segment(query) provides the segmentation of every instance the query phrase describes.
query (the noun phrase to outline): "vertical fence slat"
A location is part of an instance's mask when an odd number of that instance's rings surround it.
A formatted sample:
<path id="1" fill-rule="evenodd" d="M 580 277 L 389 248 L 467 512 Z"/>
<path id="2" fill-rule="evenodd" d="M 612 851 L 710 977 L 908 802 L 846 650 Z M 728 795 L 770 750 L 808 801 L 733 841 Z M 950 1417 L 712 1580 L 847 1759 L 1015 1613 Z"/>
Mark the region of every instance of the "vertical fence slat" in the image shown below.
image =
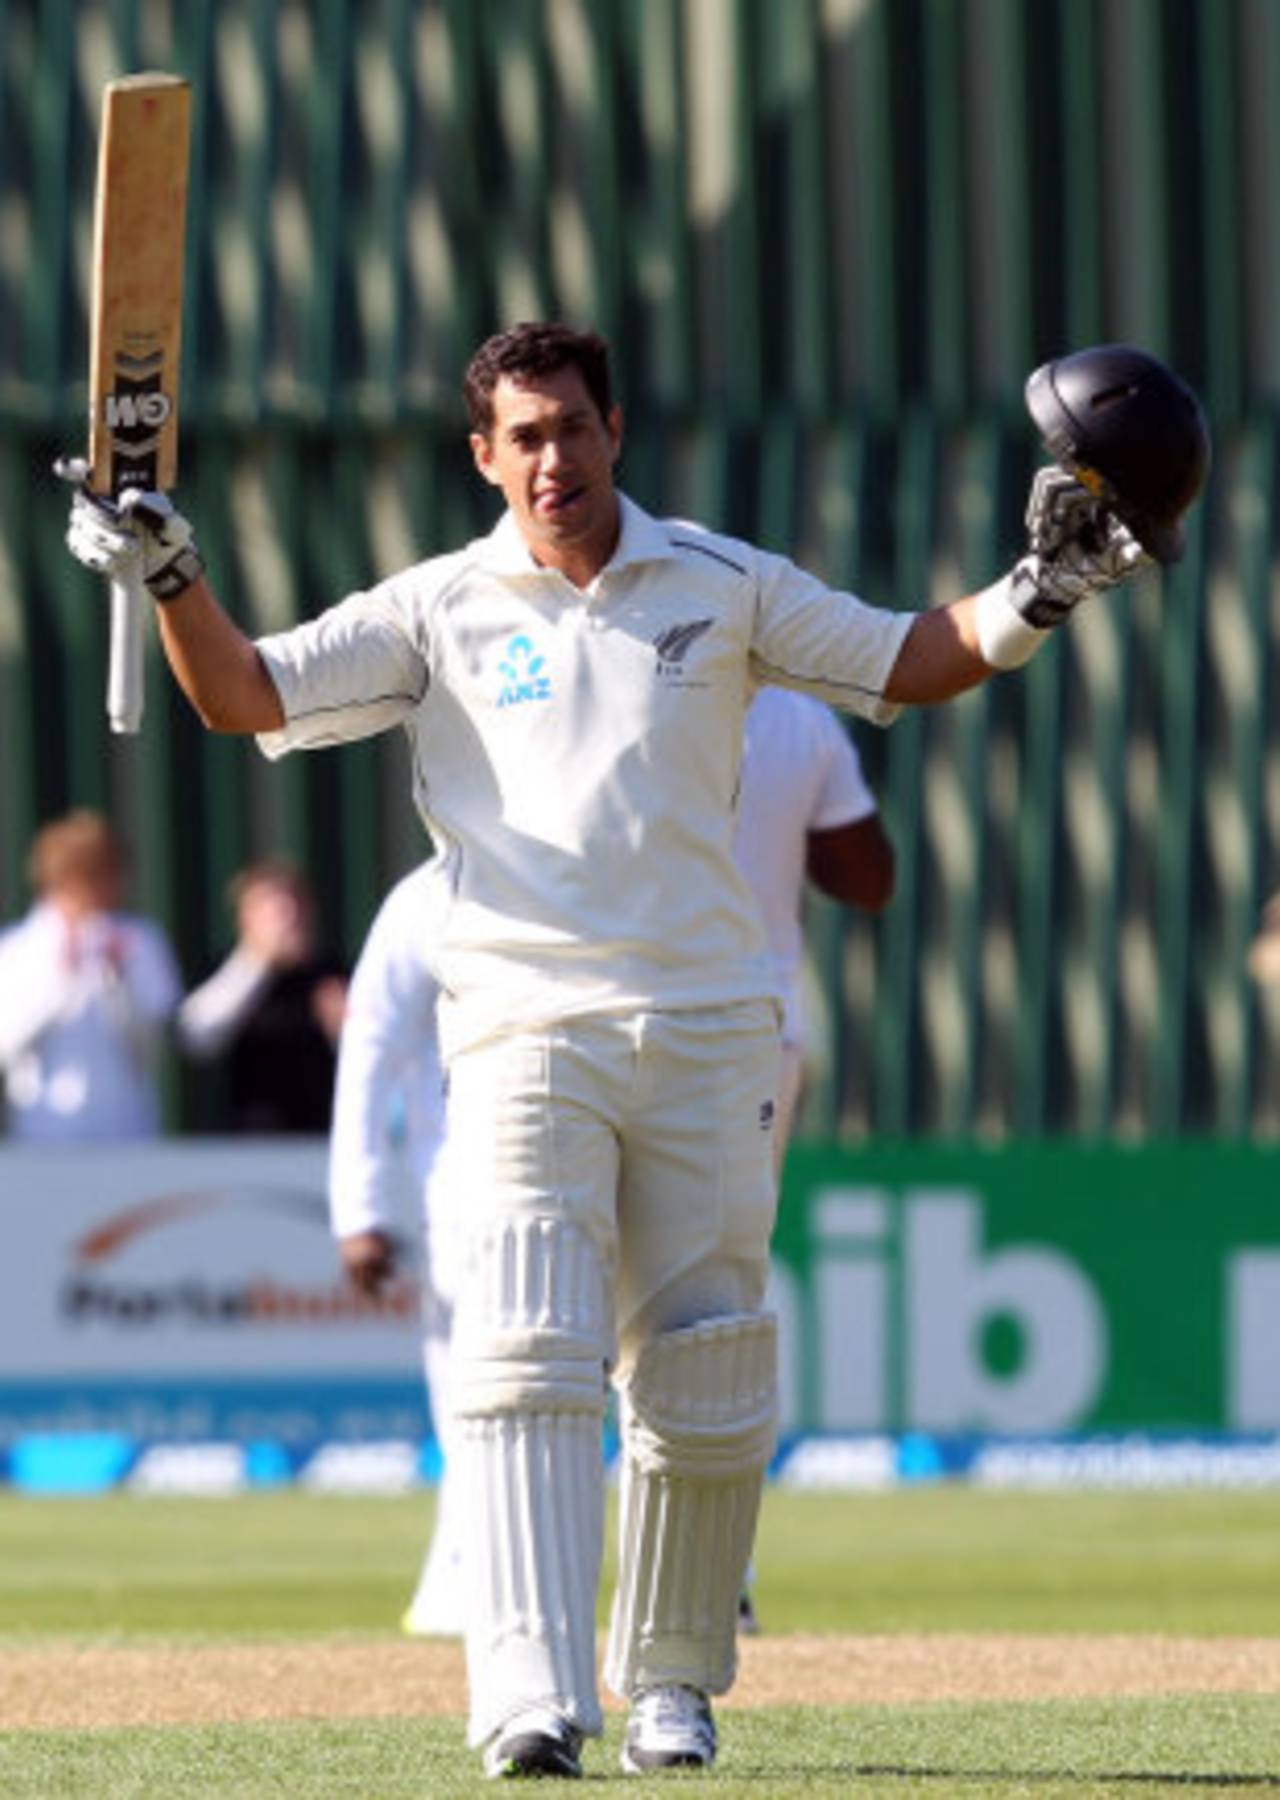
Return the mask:
<path id="1" fill-rule="evenodd" d="M 381 885 L 426 848 L 405 800 L 403 747 L 394 742 L 268 766 L 253 748 L 204 735 L 149 650 L 148 734 L 140 747 L 110 743 L 101 715 L 105 624 L 100 591 L 62 548 L 66 496 L 37 472 L 83 435 L 89 208 L 101 81 L 139 58 L 173 64 L 195 84 L 181 502 L 193 516 L 223 598 L 257 631 L 313 611 L 359 579 L 456 544 L 492 521 L 496 503 L 467 466 L 457 379 L 478 337 L 519 314 L 588 316 L 612 337 L 630 424 L 622 482 L 644 503 L 763 538 L 882 603 L 923 606 L 982 580 L 1022 507 L 1012 471 L 1026 451 L 1021 387 L 1031 361 L 1110 336 L 1137 339 L 1203 385 L 1220 442 L 1219 480 L 1192 523 L 1202 550 L 1165 583 L 1081 619 L 1028 670 L 955 707 L 861 734 L 903 871 L 891 913 L 873 925 L 815 915 L 832 1014 L 831 1078 L 811 1116 L 857 1130 L 1280 1130 L 1269 1019 L 1241 964 L 1280 836 L 1272 633 L 1274 412 L 1280 375 L 1280 231 L 1275 208 L 1280 26 L 1267 0 L 636 0 L 231 0 L 219 8 L 160 0 L 0 0 L 0 414 L 8 435 L 0 469 L 0 701 L 5 707 L 0 817 L 11 909 L 24 899 L 15 869 L 34 822 L 74 802 L 106 803 L 139 840 L 141 887 L 193 959 L 225 942 L 224 880 L 247 856 L 273 849 L 313 861 L 336 817 L 347 858 L 332 875 L 334 928 L 349 941 Z M 965 509 L 989 485 L 1000 497 L 993 515 Z"/>
<path id="2" fill-rule="evenodd" d="M 1198 878 L 1195 835 L 1198 806 L 1197 752 L 1194 725 L 1198 708 L 1202 651 L 1200 589 L 1204 533 L 1199 513 L 1189 523 L 1186 560 L 1165 576 L 1166 598 L 1162 639 L 1162 755 L 1157 846 L 1156 932 L 1159 963 L 1159 1020 L 1153 1065 L 1152 1123 L 1158 1133 L 1177 1131 L 1185 1099 L 1188 1056 L 1188 1007 Z"/>

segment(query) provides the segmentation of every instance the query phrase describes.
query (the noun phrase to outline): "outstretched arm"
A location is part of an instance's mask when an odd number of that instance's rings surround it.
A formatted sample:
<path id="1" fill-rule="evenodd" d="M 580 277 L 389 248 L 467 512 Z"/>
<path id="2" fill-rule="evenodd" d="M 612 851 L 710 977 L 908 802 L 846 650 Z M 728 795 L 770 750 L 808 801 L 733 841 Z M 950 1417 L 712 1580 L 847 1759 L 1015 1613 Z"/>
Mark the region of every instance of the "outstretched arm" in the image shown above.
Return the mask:
<path id="1" fill-rule="evenodd" d="M 987 680 L 998 669 L 984 658 L 980 645 L 976 619 L 978 597 L 973 596 L 918 615 L 904 641 L 885 690 L 886 698 L 895 703 L 925 704 L 949 699 Z"/>

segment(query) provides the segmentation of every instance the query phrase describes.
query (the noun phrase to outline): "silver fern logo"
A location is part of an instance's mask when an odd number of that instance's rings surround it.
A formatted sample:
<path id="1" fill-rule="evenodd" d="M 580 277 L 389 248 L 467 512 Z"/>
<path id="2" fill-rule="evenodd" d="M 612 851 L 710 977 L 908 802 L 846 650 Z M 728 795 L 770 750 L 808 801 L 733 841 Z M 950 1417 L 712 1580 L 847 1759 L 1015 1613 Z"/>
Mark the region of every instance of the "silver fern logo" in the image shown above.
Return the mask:
<path id="1" fill-rule="evenodd" d="M 657 658 L 656 669 L 657 677 L 667 679 L 683 676 L 685 659 L 693 645 L 710 630 L 714 622 L 710 617 L 671 626 L 652 639 Z"/>

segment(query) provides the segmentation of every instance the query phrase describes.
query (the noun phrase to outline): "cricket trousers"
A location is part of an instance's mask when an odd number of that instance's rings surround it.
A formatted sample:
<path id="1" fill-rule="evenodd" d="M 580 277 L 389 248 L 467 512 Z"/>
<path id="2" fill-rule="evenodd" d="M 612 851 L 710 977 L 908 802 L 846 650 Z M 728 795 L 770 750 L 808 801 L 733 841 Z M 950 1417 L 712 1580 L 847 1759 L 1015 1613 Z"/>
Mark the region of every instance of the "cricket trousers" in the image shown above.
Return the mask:
<path id="1" fill-rule="evenodd" d="M 620 1386 L 624 1450 L 632 1440 L 637 1502 L 624 1551 L 608 1679 L 628 1689 L 677 1668 L 717 1692 L 732 1679 L 733 1616 L 777 1416 L 772 1324 L 762 1310 L 776 1197 L 772 1147 L 780 1065 L 776 1008 L 763 1001 L 716 1009 L 597 1016 L 502 1038 L 457 1056 L 450 1067 L 448 1133 L 460 1250 L 455 1298 L 452 1387 L 468 1530 L 470 1739 L 478 1744 L 526 1705 L 553 1705 L 587 1735 L 602 1729 L 595 1668 L 595 1612 L 603 1536 L 602 1430 L 609 1378 Z M 646 1521 L 666 1515 L 698 1560 L 698 1607 L 676 1606 L 672 1543 Z M 706 1565 L 725 1559 L 743 1566 L 706 1583 Z M 701 1496 L 681 1527 L 680 1500 L 686 1486 Z M 730 1503 L 732 1531 L 714 1524 Z"/>

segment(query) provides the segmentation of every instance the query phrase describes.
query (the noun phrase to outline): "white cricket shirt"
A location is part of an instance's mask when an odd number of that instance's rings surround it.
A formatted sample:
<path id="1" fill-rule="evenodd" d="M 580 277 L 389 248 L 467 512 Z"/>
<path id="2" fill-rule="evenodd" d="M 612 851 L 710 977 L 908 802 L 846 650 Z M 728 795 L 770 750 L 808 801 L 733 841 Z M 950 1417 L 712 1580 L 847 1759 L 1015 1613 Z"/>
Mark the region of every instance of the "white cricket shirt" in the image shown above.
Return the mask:
<path id="1" fill-rule="evenodd" d="M 430 962 L 438 933 L 435 921 L 447 894 L 434 858 L 395 884 L 379 908 L 353 971 L 339 1046 L 329 1158 L 329 1193 L 332 1230 L 339 1239 L 368 1229 L 391 1230 L 404 1223 L 406 1207 L 431 1213 L 431 1182 L 444 1130 L 444 1095 L 436 1023 L 438 987 Z"/>
<path id="2" fill-rule="evenodd" d="M 808 1039 L 801 984 L 804 943 L 803 916 L 809 834 L 854 823 L 877 812 L 877 803 L 865 779 L 857 749 L 831 710 L 808 695 L 768 686 L 757 695 L 747 712 L 741 789 L 733 854 L 756 898 L 785 999 L 782 1040 L 803 1047 Z"/>
<path id="3" fill-rule="evenodd" d="M 915 615 L 890 613 L 828 588 L 784 558 L 683 522 L 655 520 L 623 497 L 620 543 L 589 591 L 535 563 L 509 514 L 484 539 L 400 573 L 258 647 L 280 693 L 286 726 L 258 739 L 266 755 L 337 743 L 403 724 L 411 742 L 416 804 L 445 857 L 453 891 L 439 952 L 441 1045 L 446 1058 L 495 1034 L 598 1011 L 716 1006 L 778 994 L 752 898 L 731 858 L 733 815 L 748 694 L 761 681 L 798 687 L 883 723 L 897 715 L 882 691 Z"/>

